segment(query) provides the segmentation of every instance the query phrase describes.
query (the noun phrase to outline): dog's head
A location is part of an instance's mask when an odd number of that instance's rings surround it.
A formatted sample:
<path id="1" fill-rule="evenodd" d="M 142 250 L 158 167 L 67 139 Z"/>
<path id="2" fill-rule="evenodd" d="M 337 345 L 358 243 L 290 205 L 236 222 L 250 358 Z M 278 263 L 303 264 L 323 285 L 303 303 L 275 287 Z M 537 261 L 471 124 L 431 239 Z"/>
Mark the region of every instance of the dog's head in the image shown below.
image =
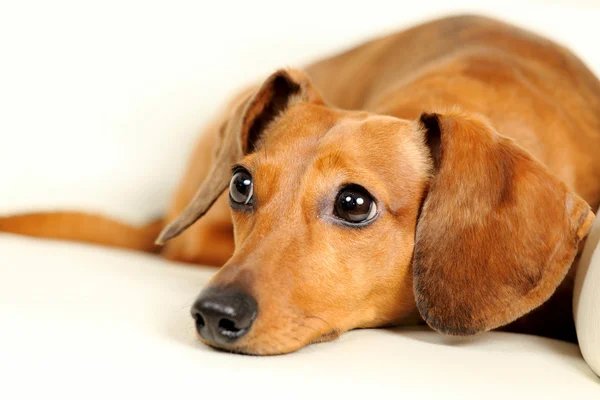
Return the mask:
<path id="1" fill-rule="evenodd" d="M 237 248 L 233 256 L 217 273 L 192 308 L 200 338 L 209 345 L 243 353 L 274 354 L 290 352 L 312 342 L 330 339 L 351 328 L 395 325 L 419 315 L 434 329 L 452 335 L 468 335 L 505 325 L 546 301 L 565 275 L 593 218 L 588 205 L 514 142 L 498 134 L 483 118 L 454 111 L 443 114 L 424 114 L 414 121 L 328 107 L 301 71 L 287 70 L 273 74 L 221 129 L 220 146 L 216 149 L 212 171 L 185 212 L 164 231 L 158 241 L 170 240 L 198 219 L 228 186 Z"/>

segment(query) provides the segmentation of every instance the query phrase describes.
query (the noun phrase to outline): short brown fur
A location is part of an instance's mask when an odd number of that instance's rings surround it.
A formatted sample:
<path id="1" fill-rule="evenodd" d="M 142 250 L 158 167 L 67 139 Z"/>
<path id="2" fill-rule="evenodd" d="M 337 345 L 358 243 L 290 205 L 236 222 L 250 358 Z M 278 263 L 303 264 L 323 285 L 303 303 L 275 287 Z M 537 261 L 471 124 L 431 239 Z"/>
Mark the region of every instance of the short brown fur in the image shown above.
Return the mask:
<path id="1" fill-rule="evenodd" d="M 165 258 L 201 264 L 224 265 L 212 279 L 208 287 L 237 287 L 256 298 L 260 311 L 251 331 L 227 350 L 255 354 L 277 354 L 293 351 L 309 343 L 332 339 L 348 329 L 425 322 L 438 331 L 455 335 L 468 335 L 498 328 L 576 341 L 571 313 L 572 281 L 578 253 L 600 203 L 600 82 L 569 50 L 531 33 L 486 17 L 458 16 L 433 21 L 368 43 L 306 67 L 305 71 L 283 70 L 241 92 L 206 129 L 164 220 L 139 229 L 68 213 L 69 224 L 39 224 L 49 215 L 17 216 L 0 219 L 0 230 L 31 235 L 76 240 L 154 251 L 153 235 L 166 226 L 159 239 Z M 332 202 L 341 184 L 354 183 L 364 186 L 377 199 L 378 215 L 370 225 L 355 229 L 340 225 L 332 214 Z M 226 189 L 234 163 L 251 171 L 255 183 L 256 205 L 251 213 L 229 209 Z"/>

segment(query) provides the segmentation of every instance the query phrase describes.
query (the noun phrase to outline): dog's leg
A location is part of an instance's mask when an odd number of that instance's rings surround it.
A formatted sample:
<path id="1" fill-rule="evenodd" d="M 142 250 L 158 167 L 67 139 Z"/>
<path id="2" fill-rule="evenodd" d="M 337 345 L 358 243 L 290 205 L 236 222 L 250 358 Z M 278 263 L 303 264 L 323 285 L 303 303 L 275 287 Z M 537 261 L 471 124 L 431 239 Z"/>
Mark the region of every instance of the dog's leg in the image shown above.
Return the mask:
<path id="1" fill-rule="evenodd" d="M 82 242 L 129 249 L 147 252 L 155 252 L 159 249 L 153 242 L 164 225 L 163 220 L 160 219 L 139 227 L 125 224 L 106 217 L 75 212 L 52 212 L 50 213 L 38 213 L 24 214 L 0 218 L 0 232 L 14 233 L 28 236 Z"/>
<path id="2" fill-rule="evenodd" d="M 166 258 L 171 260 L 206 265 L 221 266 L 230 258 L 234 250 L 234 245 L 233 228 L 230 215 L 227 194 L 223 194 L 202 219 L 198 221 L 179 236 L 166 244 L 161 253 Z"/>
<path id="3" fill-rule="evenodd" d="M 158 235 L 167 223 L 175 219 L 189 203 L 211 167 L 212 155 L 216 145 L 220 127 L 230 118 L 233 110 L 250 95 L 255 88 L 251 87 L 242 91 L 230 101 L 221 114 L 207 128 L 201 138 L 192 157 L 186 173 L 177 191 L 171 206 L 165 217 L 141 227 L 132 226 L 104 217 L 74 212 L 41 213 L 27 214 L 0 218 L 0 232 L 15 233 L 30 236 L 83 242 L 150 252 L 159 252 L 167 259 L 191 263 L 220 266 L 232 255 L 234 248 L 233 230 L 227 194 L 223 194 L 204 217 L 178 237 L 172 240 L 162 249 L 154 243 Z"/>

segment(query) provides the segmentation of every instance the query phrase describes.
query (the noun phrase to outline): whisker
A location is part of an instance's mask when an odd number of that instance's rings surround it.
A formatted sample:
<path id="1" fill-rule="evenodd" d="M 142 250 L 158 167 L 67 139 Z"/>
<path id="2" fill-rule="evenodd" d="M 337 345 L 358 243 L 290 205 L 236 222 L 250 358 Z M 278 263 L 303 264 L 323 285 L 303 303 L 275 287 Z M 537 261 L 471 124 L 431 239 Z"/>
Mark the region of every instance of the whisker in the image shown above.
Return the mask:
<path id="1" fill-rule="evenodd" d="M 193 296 L 191 300 L 187 301 L 184 305 L 179 308 L 181 310 L 185 308 L 187 308 L 191 306 L 194 302 L 196 298 L 196 296 Z"/>
<path id="2" fill-rule="evenodd" d="M 249 138 L 247 139 L 249 143 L 251 146 L 252 152 L 257 150 L 258 149 L 255 143 Z"/>
<path id="3" fill-rule="evenodd" d="M 320 332 L 317 329 L 311 326 L 301 323 L 298 324 L 303 327 L 304 327 L 313 331 L 317 333 Z"/>
<path id="4" fill-rule="evenodd" d="M 328 321 L 323 318 L 316 315 L 305 315 L 305 318 L 312 318 L 317 319 L 325 323 L 332 331 L 336 331 L 336 330 Z"/>

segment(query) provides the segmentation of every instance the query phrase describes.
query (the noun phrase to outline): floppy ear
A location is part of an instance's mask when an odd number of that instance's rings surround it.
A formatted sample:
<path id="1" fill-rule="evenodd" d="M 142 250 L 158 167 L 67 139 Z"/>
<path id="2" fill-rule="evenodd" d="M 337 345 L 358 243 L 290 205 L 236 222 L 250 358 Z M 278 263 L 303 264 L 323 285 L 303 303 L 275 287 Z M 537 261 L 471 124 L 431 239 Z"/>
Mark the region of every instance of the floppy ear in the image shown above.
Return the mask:
<path id="1" fill-rule="evenodd" d="M 288 69 L 278 71 L 270 76 L 262 85 L 249 99 L 238 106 L 232 117 L 220 127 L 219 138 L 213 157 L 213 162 L 210 171 L 191 201 L 179 217 L 165 228 L 156 240 L 156 244 L 162 244 L 178 235 L 205 214 L 220 195 L 228 186 L 231 175 L 231 166 L 240 160 L 244 155 L 254 152 L 260 146 L 261 134 L 273 119 L 283 113 L 286 109 L 294 104 L 303 102 L 322 103 L 322 99 L 313 87 L 305 74 L 300 71 Z"/>
<path id="2" fill-rule="evenodd" d="M 454 112 L 445 115 L 423 114 L 419 120 L 433 159 L 434 173 L 417 225 L 413 265 L 414 273 L 414 287 L 418 308 L 425 321 L 435 330 L 452 335 L 469 335 L 493 329 L 509 323 L 545 302 L 553 293 L 568 271 L 577 252 L 578 244 L 587 234 L 594 216 L 586 202 L 572 192 L 540 163 L 511 140 L 498 134 L 481 118 Z"/>

